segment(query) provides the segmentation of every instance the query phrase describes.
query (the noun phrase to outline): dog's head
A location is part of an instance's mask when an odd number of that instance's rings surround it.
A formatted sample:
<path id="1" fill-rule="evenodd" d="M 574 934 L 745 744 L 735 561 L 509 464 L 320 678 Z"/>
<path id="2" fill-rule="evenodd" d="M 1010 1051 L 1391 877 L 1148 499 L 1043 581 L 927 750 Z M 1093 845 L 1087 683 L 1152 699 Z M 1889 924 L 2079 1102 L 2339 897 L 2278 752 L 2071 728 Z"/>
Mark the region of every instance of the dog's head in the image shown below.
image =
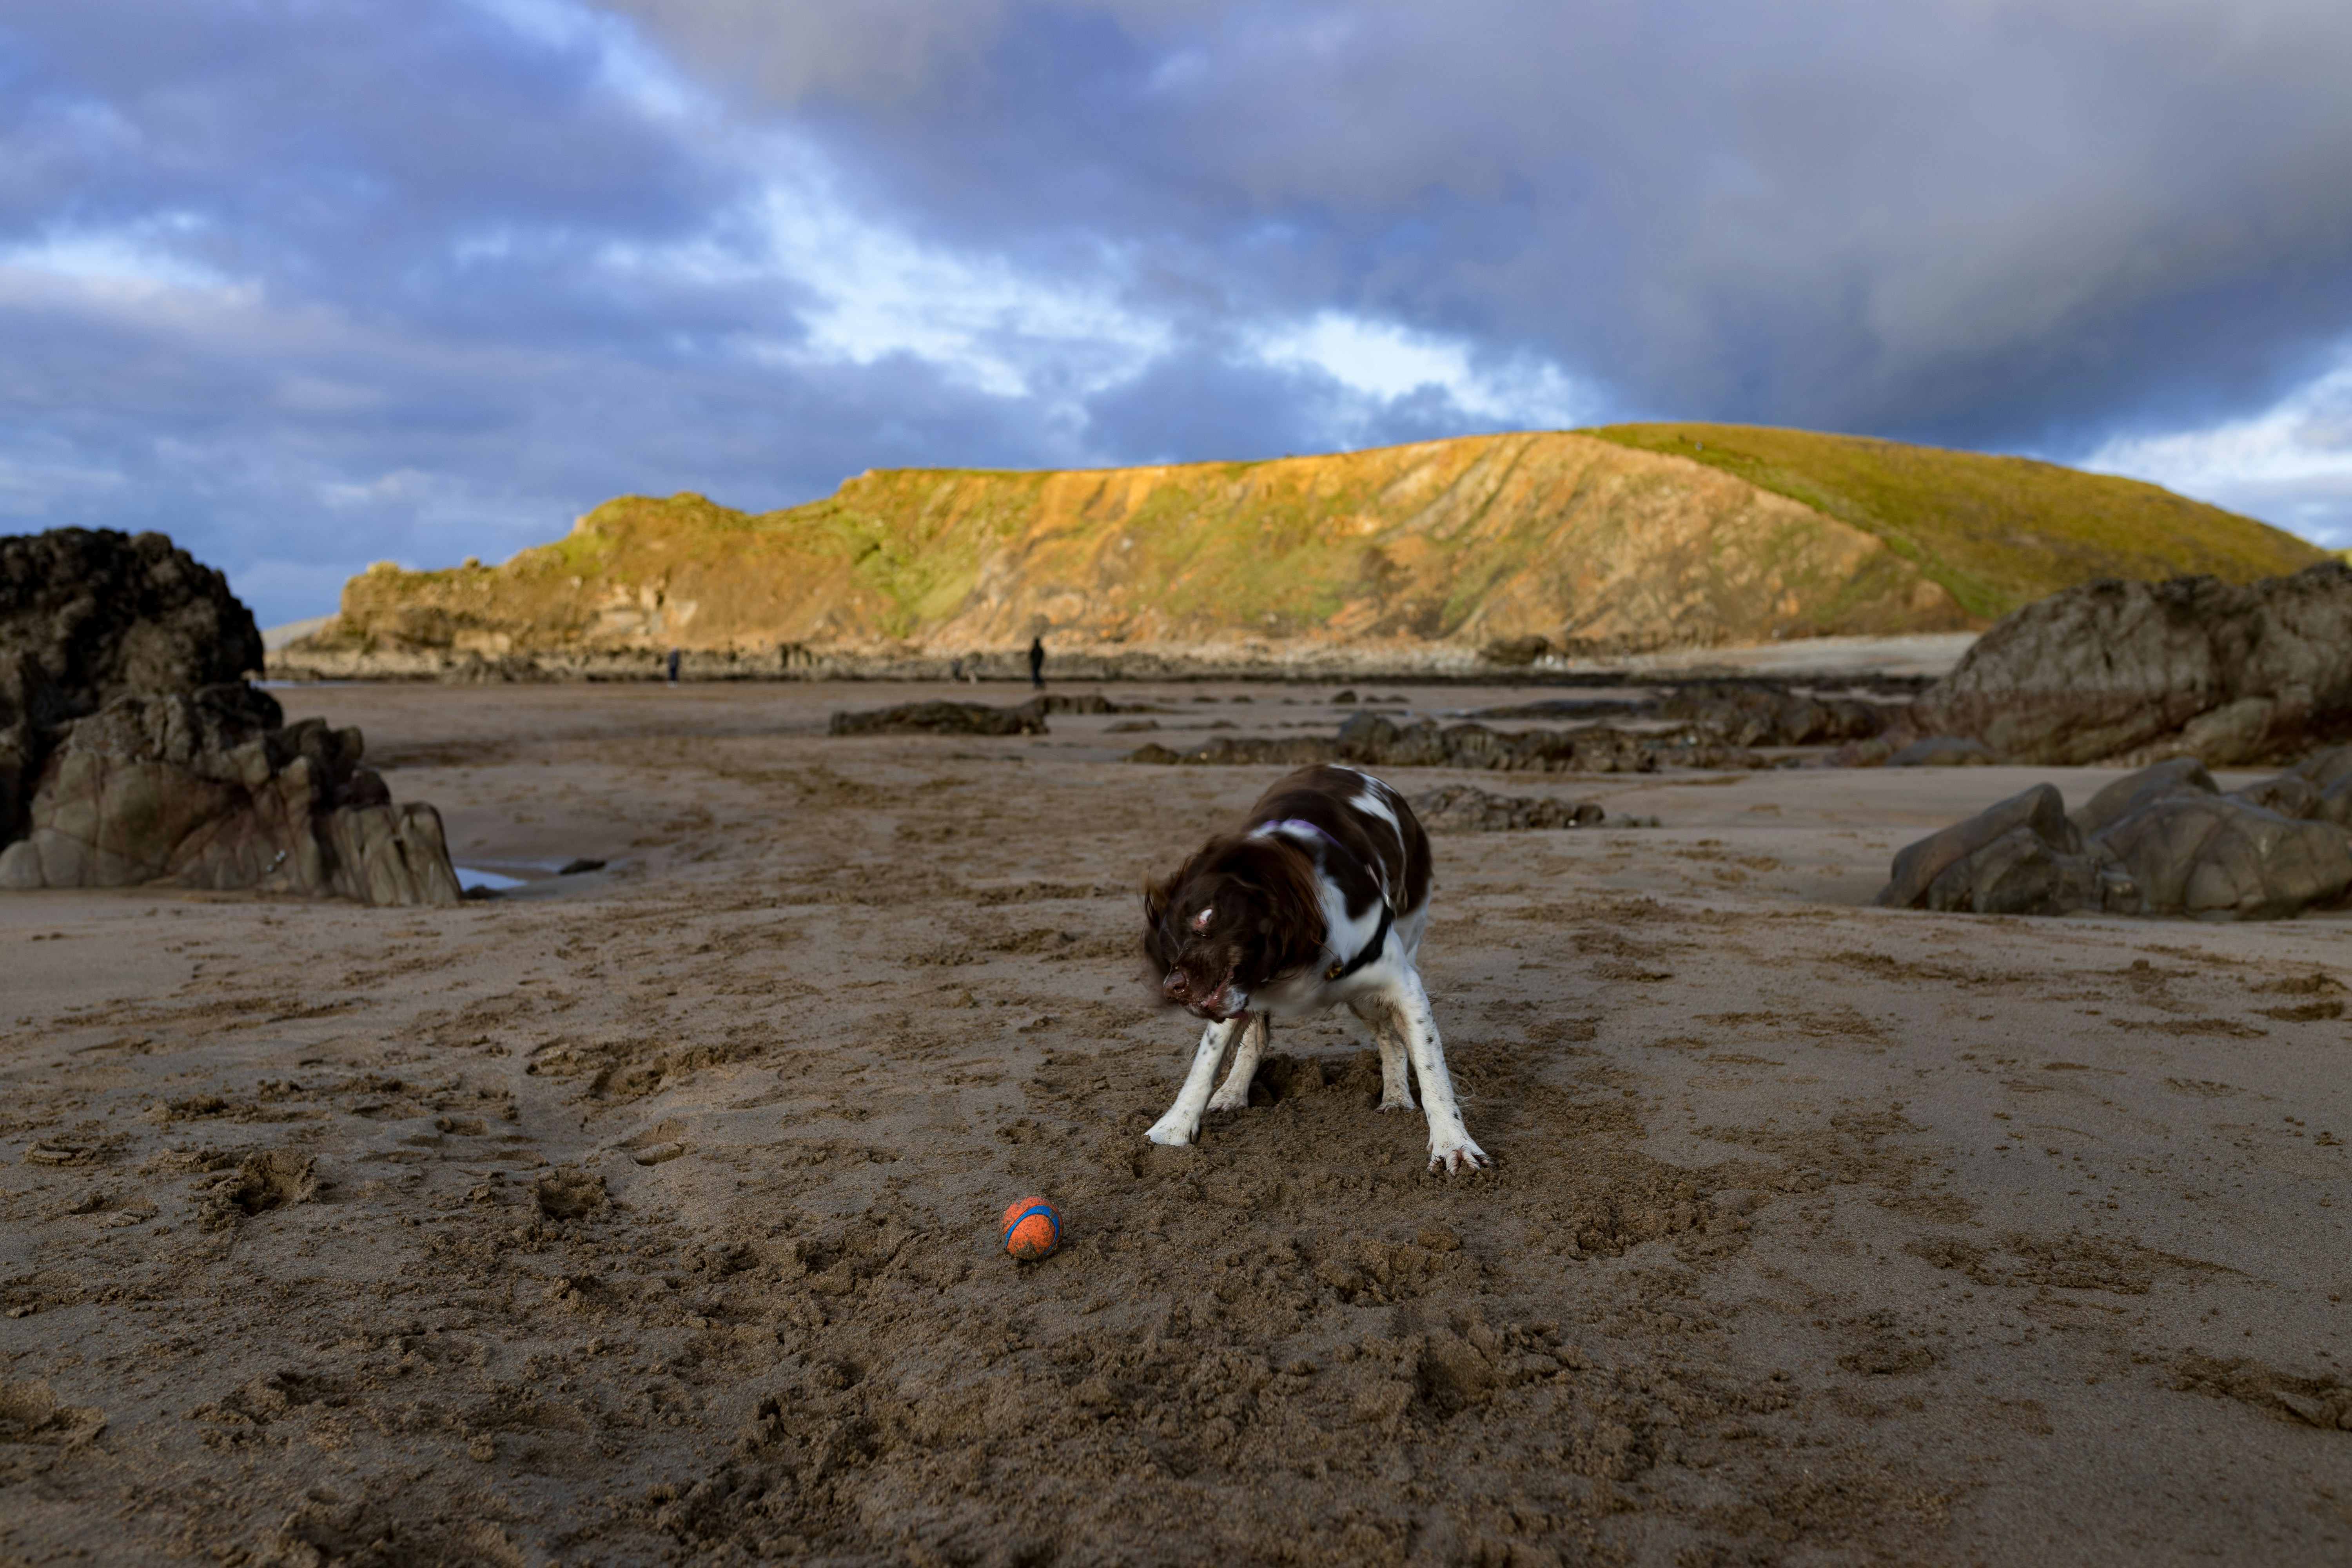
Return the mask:
<path id="1" fill-rule="evenodd" d="M 1165 1002 L 1183 1005 L 1197 1016 L 1222 1021 L 1246 1011 L 1252 994 L 1321 957 L 1324 920 L 1312 861 L 1297 846 L 1267 838 L 1231 838 L 1213 841 L 1169 879 L 1147 883 L 1144 949 Z"/>

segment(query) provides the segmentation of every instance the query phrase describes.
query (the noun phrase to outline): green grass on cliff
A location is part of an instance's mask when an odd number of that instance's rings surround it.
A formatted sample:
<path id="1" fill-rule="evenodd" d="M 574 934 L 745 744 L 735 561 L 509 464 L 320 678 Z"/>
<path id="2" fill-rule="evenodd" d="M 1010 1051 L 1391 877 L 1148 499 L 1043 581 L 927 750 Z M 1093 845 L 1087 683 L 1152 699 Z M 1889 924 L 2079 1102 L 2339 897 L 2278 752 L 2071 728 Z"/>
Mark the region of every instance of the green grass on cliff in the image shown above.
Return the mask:
<path id="1" fill-rule="evenodd" d="M 1009 640 L 1044 624 L 1082 639 L 1339 637 L 1509 639 L 1528 634 L 1633 647 L 1654 636 L 1711 640 L 1946 629 L 1989 621 L 2050 593 L 2102 574 L 2152 580 L 2200 571 L 2239 582 L 2293 571 L 2327 557 L 2291 534 L 2148 485 L 2037 462 L 1800 431 L 1681 423 L 1475 437 L 1304 458 L 1064 472 L 887 468 L 853 477 L 829 498 L 751 515 L 692 494 L 608 500 L 562 537 L 498 565 L 407 574 L 386 564 L 352 580 L 327 644 L 508 651 L 636 639 L 718 647 L 932 637 Z"/>
<path id="2" fill-rule="evenodd" d="M 2102 575 L 2150 580 L 2199 572 L 2238 582 L 2285 574 L 2328 558 L 2319 548 L 2278 529 L 2146 483 L 2036 461 L 1792 429 L 1695 423 L 1606 426 L 1579 432 L 1630 447 L 1689 458 L 1822 510 L 1879 537 L 1944 587 L 1971 614 L 1992 619 L 2067 585 Z"/>

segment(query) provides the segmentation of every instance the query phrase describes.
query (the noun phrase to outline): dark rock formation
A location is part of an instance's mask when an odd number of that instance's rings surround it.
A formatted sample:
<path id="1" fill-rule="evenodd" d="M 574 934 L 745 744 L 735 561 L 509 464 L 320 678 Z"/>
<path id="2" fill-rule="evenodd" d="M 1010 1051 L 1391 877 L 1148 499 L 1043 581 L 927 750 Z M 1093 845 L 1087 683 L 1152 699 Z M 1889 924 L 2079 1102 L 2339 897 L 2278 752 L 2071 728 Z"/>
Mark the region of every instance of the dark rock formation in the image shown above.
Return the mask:
<path id="1" fill-rule="evenodd" d="M 1811 746 L 1865 741 L 1888 729 L 1890 717 L 1904 714 L 1908 704 L 1888 705 L 1852 696 L 1832 696 L 1793 690 L 1786 682 L 1760 679 L 1749 680 L 1695 681 L 1675 686 L 1660 699 L 1590 698 L 1551 699 L 1480 710 L 1474 717 L 1485 719 L 1549 719 L 1577 722 L 1613 719 L 1659 719 L 1681 723 L 1723 744 L 1742 748 Z"/>
<path id="2" fill-rule="evenodd" d="M 2160 799 L 2182 794 L 2219 795 L 2219 786 L 2205 767 L 2194 759 L 2181 758 L 2149 766 L 2109 783 L 2069 817 L 2074 826 L 2084 837 L 2095 837 L 2125 816 Z"/>
<path id="3" fill-rule="evenodd" d="M 835 712 L 831 718 L 828 732 L 836 736 L 898 733 L 995 735 L 1046 733 L 1045 717 L 1050 714 L 1105 715 L 1167 712 L 1171 710 L 1148 704 L 1119 704 L 1097 693 L 1046 693 L 1011 708 L 944 700 L 919 701 L 877 710 Z"/>
<path id="4" fill-rule="evenodd" d="M 393 809 L 381 777 L 360 765 L 360 733 L 311 721 L 289 728 L 274 698 L 244 683 L 264 660 L 259 632 L 218 571 L 203 566 L 161 534 L 60 530 L 37 536 L 0 538 L 0 889 L 101 887 L 152 883 L 339 894 L 373 903 L 452 902 L 458 895 L 436 816 L 428 805 Z"/>
<path id="5" fill-rule="evenodd" d="M 1432 832 L 1569 829 L 1600 825 L 1606 818 L 1604 809 L 1596 803 L 1492 795 L 1469 784 L 1449 785 L 1412 796 L 1409 803 L 1425 828 Z"/>
<path id="6" fill-rule="evenodd" d="M 2209 772 L 2191 759 L 2174 759 L 2116 780 L 2069 818 L 2055 787 L 2043 784 L 1900 851 L 1878 902 L 1881 906 L 1995 913 L 2060 914 L 2077 910 L 2213 919 L 2275 919 L 2342 901 L 2352 889 L 2352 837 L 2338 816 L 2352 805 L 2352 747 L 2315 756 L 2298 769 L 2228 795 L 2219 794 Z"/>
<path id="7" fill-rule="evenodd" d="M 37 535 L 0 538 L 0 663 L 29 658 L 61 705 L 39 719 L 48 723 L 90 712 L 119 696 L 135 692 L 184 691 L 238 681 L 263 666 L 262 640 L 249 612 L 232 594 L 221 572 L 203 566 L 161 534 L 64 529 Z"/>
<path id="8" fill-rule="evenodd" d="M 1128 754 L 1128 763 L 1159 765 L 1236 765 L 1272 764 L 1294 767 L 1351 760 L 1336 741 L 1317 737 L 1219 737 L 1182 752 L 1159 743 L 1149 743 Z"/>
<path id="9" fill-rule="evenodd" d="M 929 700 L 864 712 L 839 711 L 832 714 L 827 732 L 835 736 L 919 733 L 992 736 L 1047 733 L 1043 711 L 1034 702 L 1007 709 L 981 704 Z"/>
<path id="10" fill-rule="evenodd" d="M 2106 906 L 2117 913 L 2184 914 L 2210 919 L 2275 919 L 2292 916 L 2306 907 L 2336 903 L 2352 886 L 2352 845 L 2344 830 L 2327 823 L 2290 819 L 2223 795 L 2168 795 L 2116 821 L 2095 843 L 2104 857 L 2126 869 L 2137 890 L 2137 908 L 2112 895 Z"/>
<path id="11" fill-rule="evenodd" d="M 161 534 L 63 529 L 37 535 L 0 537 L 0 843 L 13 837 L 55 728 L 133 691 L 189 691 L 236 681 L 262 668 L 264 654 L 259 630 L 218 571 L 203 566 Z"/>
<path id="12" fill-rule="evenodd" d="M 1598 773 L 1653 772 L 1662 765 L 1720 769 L 1754 768 L 1770 765 L 1755 752 L 1725 744 L 1707 733 L 1687 729 L 1665 733 L 1634 733 L 1601 725 L 1576 731 L 1496 731 L 1471 722 L 1444 727 L 1428 720 L 1402 728 L 1380 714 L 1359 712 L 1343 723 L 1336 738 L 1221 736 L 1185 752 L 1153 743 L 1130 753 L 1127 761 L 1144 763 L 1305 765 L 1315 763 L 1340 762 L 1376 767 L 1442 767 L 1501 771 Z"/>
<path id="13" fill-rule="evenodd" d="M 1776 682 L 1694 683 L 1675 689 L 1657 705 L 1658 717 L 1690 724 L 1738 747 L 1793 747 L 1861 741 L 1874 737 L 1888 727 L 1887 711 L 1878 704 L 1858 699 L 1816 697 L 1797 693 Z"/>
<path id="14" fill-rule="evenodd" d="M 2352 723 L 2352 568 L 2332 563 L 2242 585 L 2202 576 L 2154 584 L 2103 579 L 2061 592 L 2011 613 L 1978 641 L 1950 675 L 1921 698 L 1913 721 L 1918 733 L 1969 736 L 2008 761 L 2075 765 L 2118 758 L 2143 763 L 2187 755 L 2218 767 L 2285 753 Z"/>
<path id="15" fill-rule="evenodd" d="M 2080 837 L 2066 817 L 2060 791 L 2046 784 L 2037 785 L 1972 817 L 1905 847 L 1895 858 L 1889 884 L 1874 900 L 1883 907 L 1969 909 L 1977 907 L 1969 894 L 1979 879 L 1967 868 L 1970 860 L 2018 833 L 2062 854 L 2081 857 Z M 2001 858 L 2014 858 L 2014 846 Z"/>
<path id="16" fill-rule="evenodd" d="M 437 814 L 427 805 L 394 808 L 381 776 L 360 765 L 363 742 L 357 729 L 332 731 L 318 719 L 279 728 L 276 703 L 241 685 L 208 687 L 194 694 L 127 695 L 69 727 L 46 762 L 29 803 L 29 835 L 0 851 L 0 889 L 138 886 L 162 881 L 183 887 L 339 895 L 372 904 L 455 903 L 460 897 Z"/>

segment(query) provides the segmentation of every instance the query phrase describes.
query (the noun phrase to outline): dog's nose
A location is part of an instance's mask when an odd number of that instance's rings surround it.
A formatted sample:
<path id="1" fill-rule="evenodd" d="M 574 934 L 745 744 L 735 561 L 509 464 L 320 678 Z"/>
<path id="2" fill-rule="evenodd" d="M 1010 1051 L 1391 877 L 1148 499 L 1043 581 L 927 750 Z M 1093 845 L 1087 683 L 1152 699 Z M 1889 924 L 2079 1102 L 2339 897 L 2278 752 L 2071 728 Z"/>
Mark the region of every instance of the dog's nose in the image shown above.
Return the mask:
<path id="1" fill-rule="evenodd" d="M 1171 999 L 1181 1000 L 1185 998 L 1189 986 L 1189 980 L 1184 972 L 1180 969 L 1171 971 L 1163 982 L 1163 993 Z"/>

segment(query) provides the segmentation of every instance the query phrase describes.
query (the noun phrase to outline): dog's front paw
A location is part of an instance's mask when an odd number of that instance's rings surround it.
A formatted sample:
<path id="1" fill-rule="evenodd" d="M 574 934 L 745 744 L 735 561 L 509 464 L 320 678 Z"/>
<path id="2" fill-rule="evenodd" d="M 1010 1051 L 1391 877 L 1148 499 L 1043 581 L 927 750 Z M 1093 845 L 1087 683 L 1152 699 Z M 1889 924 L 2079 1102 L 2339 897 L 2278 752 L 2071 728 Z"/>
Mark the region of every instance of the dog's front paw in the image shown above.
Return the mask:
<path id="1" fill-rule="evenodd" d="M 1410 1111 L 1417 1111 L 1419 1108 L 1409 1095 L 1395 1099 L 1383 1098 L 1375 1108 L 1377 1111 L 1382 1113 Z"/>
<path id="2" fill-rule="evenodd" d="M 1493 1163 L 1490 1157 L 1465 1135 L 1457 1142 L 1444 1143 L 1432 1142 L 1429 1169 L 1433 1173 L 1442 1169 L 1450 1175 L 1458 1171 L 1475 1171 L 1491 1166 Z"/>
<path id="3" fill-rule="evenodd" d="M 1192 1142 L 1193 1129 L 1172 1117 L 1165 1117 L 1147 1130 L 1146 1136 L 1149 1141 L 1165 1146 L 1185 1146 Z"/>

